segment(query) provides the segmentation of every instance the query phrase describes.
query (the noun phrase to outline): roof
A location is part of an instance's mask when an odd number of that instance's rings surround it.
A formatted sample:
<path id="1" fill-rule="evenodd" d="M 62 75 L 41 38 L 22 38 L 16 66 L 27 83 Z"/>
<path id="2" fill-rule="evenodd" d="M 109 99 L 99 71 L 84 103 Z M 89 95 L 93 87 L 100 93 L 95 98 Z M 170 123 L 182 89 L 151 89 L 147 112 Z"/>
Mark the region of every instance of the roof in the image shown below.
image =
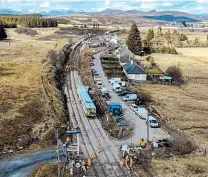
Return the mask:
<path id="1" fill-rule="evenodd" d="M 146 74 L 146 73 L 137 63 L 132 60 L 131 61 L 123 66 L 123 67 L 127 74 Z"/>
<path id="2" fill-rule="evenodd" d="M 120 58 L 120 62 L 123 63 L 127 63 L 131 60 L 133 60 L 133 58 L 128 54 L 126 54 Z"/>
<path id="3" fill-rule="evenodd" d="M 96 109 L 96 108 L 87 91 L 86 87 L 82 85 L 81 84 L 78 88 L 78 90 L 83 102 L 87 108 L 92 108 Z"/>

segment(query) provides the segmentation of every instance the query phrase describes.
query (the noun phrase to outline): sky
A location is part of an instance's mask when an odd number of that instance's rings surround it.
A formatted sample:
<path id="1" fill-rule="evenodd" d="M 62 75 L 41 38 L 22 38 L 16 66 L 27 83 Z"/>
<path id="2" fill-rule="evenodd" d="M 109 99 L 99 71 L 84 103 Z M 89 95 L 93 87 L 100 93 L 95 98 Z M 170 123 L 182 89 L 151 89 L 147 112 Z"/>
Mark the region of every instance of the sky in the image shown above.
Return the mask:
<path id="1" fill-rule="evenodd" d="M 90 12 L 95 12 L 104 10 L 108 8 L 114 9 L 127 10 L 140 10 L 144 11 L 155 10 L 159 11 L 162 10 L 173 10 L 186 12 L 194 14 L 201 14 L 208 13 L 208 0 L 188 0 L 184 1 L 174 0 L 137 0 L 0 0 L 0 9 L 9 9 L 27 12 L 27 13 L 31 13 L 44 11 L 57 10 L 70 10 Z"/>

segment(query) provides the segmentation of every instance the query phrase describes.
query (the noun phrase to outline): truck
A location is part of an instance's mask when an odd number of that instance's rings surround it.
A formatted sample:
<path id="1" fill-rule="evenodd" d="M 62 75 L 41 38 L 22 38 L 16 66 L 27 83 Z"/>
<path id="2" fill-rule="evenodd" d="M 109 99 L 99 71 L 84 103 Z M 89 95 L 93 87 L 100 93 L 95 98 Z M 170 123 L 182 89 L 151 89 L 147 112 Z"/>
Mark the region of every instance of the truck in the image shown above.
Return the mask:
<path id="1" fill-rule="evenodd" d="M 106 104 L 107 102 L 108 111 L 114 116 L 118 116 L 122 115 L 122 108 L 121 103 L 117 102 L 107 101 Z"/>
<path id="2" fill-rule="evenodd" d="M 128 94 L 122 97 L 123 102 L 124 101 L 135 101 L 137 98 L 137 94 Z"/>
<path id="3" fill-rule="evenodd" d="M 113 87 L 114 91 L 117 93 L 121 91 L 122 89 L 123 88 L 119 85 L 121 84 L 115 83 L 114 82 Z"/>

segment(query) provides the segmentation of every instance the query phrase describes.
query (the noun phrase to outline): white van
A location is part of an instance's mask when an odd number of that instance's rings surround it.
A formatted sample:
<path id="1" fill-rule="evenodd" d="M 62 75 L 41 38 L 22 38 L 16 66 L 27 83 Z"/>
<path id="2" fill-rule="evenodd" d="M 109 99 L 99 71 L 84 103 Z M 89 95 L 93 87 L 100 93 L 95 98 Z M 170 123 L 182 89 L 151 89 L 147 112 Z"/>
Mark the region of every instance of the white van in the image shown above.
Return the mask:
<path id="1" fill-rule="evenodd" d="M 115 82 L 120 82 L 121 80 L 121 78 L 111 78 L 110 80 L 109 78 L 109 82 L 112 86 Z"/>
<path id="2" fill-rule="evenodd" d="M 128 94 L 122 97 L 123 102 L 124 101 L 133 101 L 137 99 L 137 94 Z"/>
<path id="3" fill-rule="evenodd" d="M 114 83 L 113 86 L 114 91 L 117 93 L 122 90 L 121 86 L 117 83 Z"/>
<path id="4" fill-rule="evenodd" d="M 159 125 L 156 118 L 152 116 L 149 116 L 149 126 L 152 128 L 158 128 L 159 126 Z"/>

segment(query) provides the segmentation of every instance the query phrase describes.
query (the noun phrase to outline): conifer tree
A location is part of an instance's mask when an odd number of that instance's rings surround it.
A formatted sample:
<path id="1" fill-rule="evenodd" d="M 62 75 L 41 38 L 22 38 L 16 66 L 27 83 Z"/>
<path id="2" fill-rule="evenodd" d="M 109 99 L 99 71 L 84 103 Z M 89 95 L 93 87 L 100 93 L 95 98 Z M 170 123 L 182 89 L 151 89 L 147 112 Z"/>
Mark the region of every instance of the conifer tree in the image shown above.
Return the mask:
<path id="1" fill-rule="evenodd" d="M 153 29 L 149 29 L 147 32 L 147 33 L 146 39 L 147 43 L 151 43 L 150 42 L 154 37 L 154 33 Z"/>
<path id="2" fill-rule="evenodd" d="M 133 23 L 130 30 L 128 35 L 127 42 L 126 41 L 129 50 L 134 54 L 137 55 L 141 55 L 142 49 L 142 44 L 140 35 L 140 31 L 139 31 L 137 26 L 136 23 Z"/>
<path id="3" fill-rule="evenodd" d="M 2 40 L 8 37 L 7 36 L 7 35 L 2 23 L 0 21 L 0 40 Z"/>

